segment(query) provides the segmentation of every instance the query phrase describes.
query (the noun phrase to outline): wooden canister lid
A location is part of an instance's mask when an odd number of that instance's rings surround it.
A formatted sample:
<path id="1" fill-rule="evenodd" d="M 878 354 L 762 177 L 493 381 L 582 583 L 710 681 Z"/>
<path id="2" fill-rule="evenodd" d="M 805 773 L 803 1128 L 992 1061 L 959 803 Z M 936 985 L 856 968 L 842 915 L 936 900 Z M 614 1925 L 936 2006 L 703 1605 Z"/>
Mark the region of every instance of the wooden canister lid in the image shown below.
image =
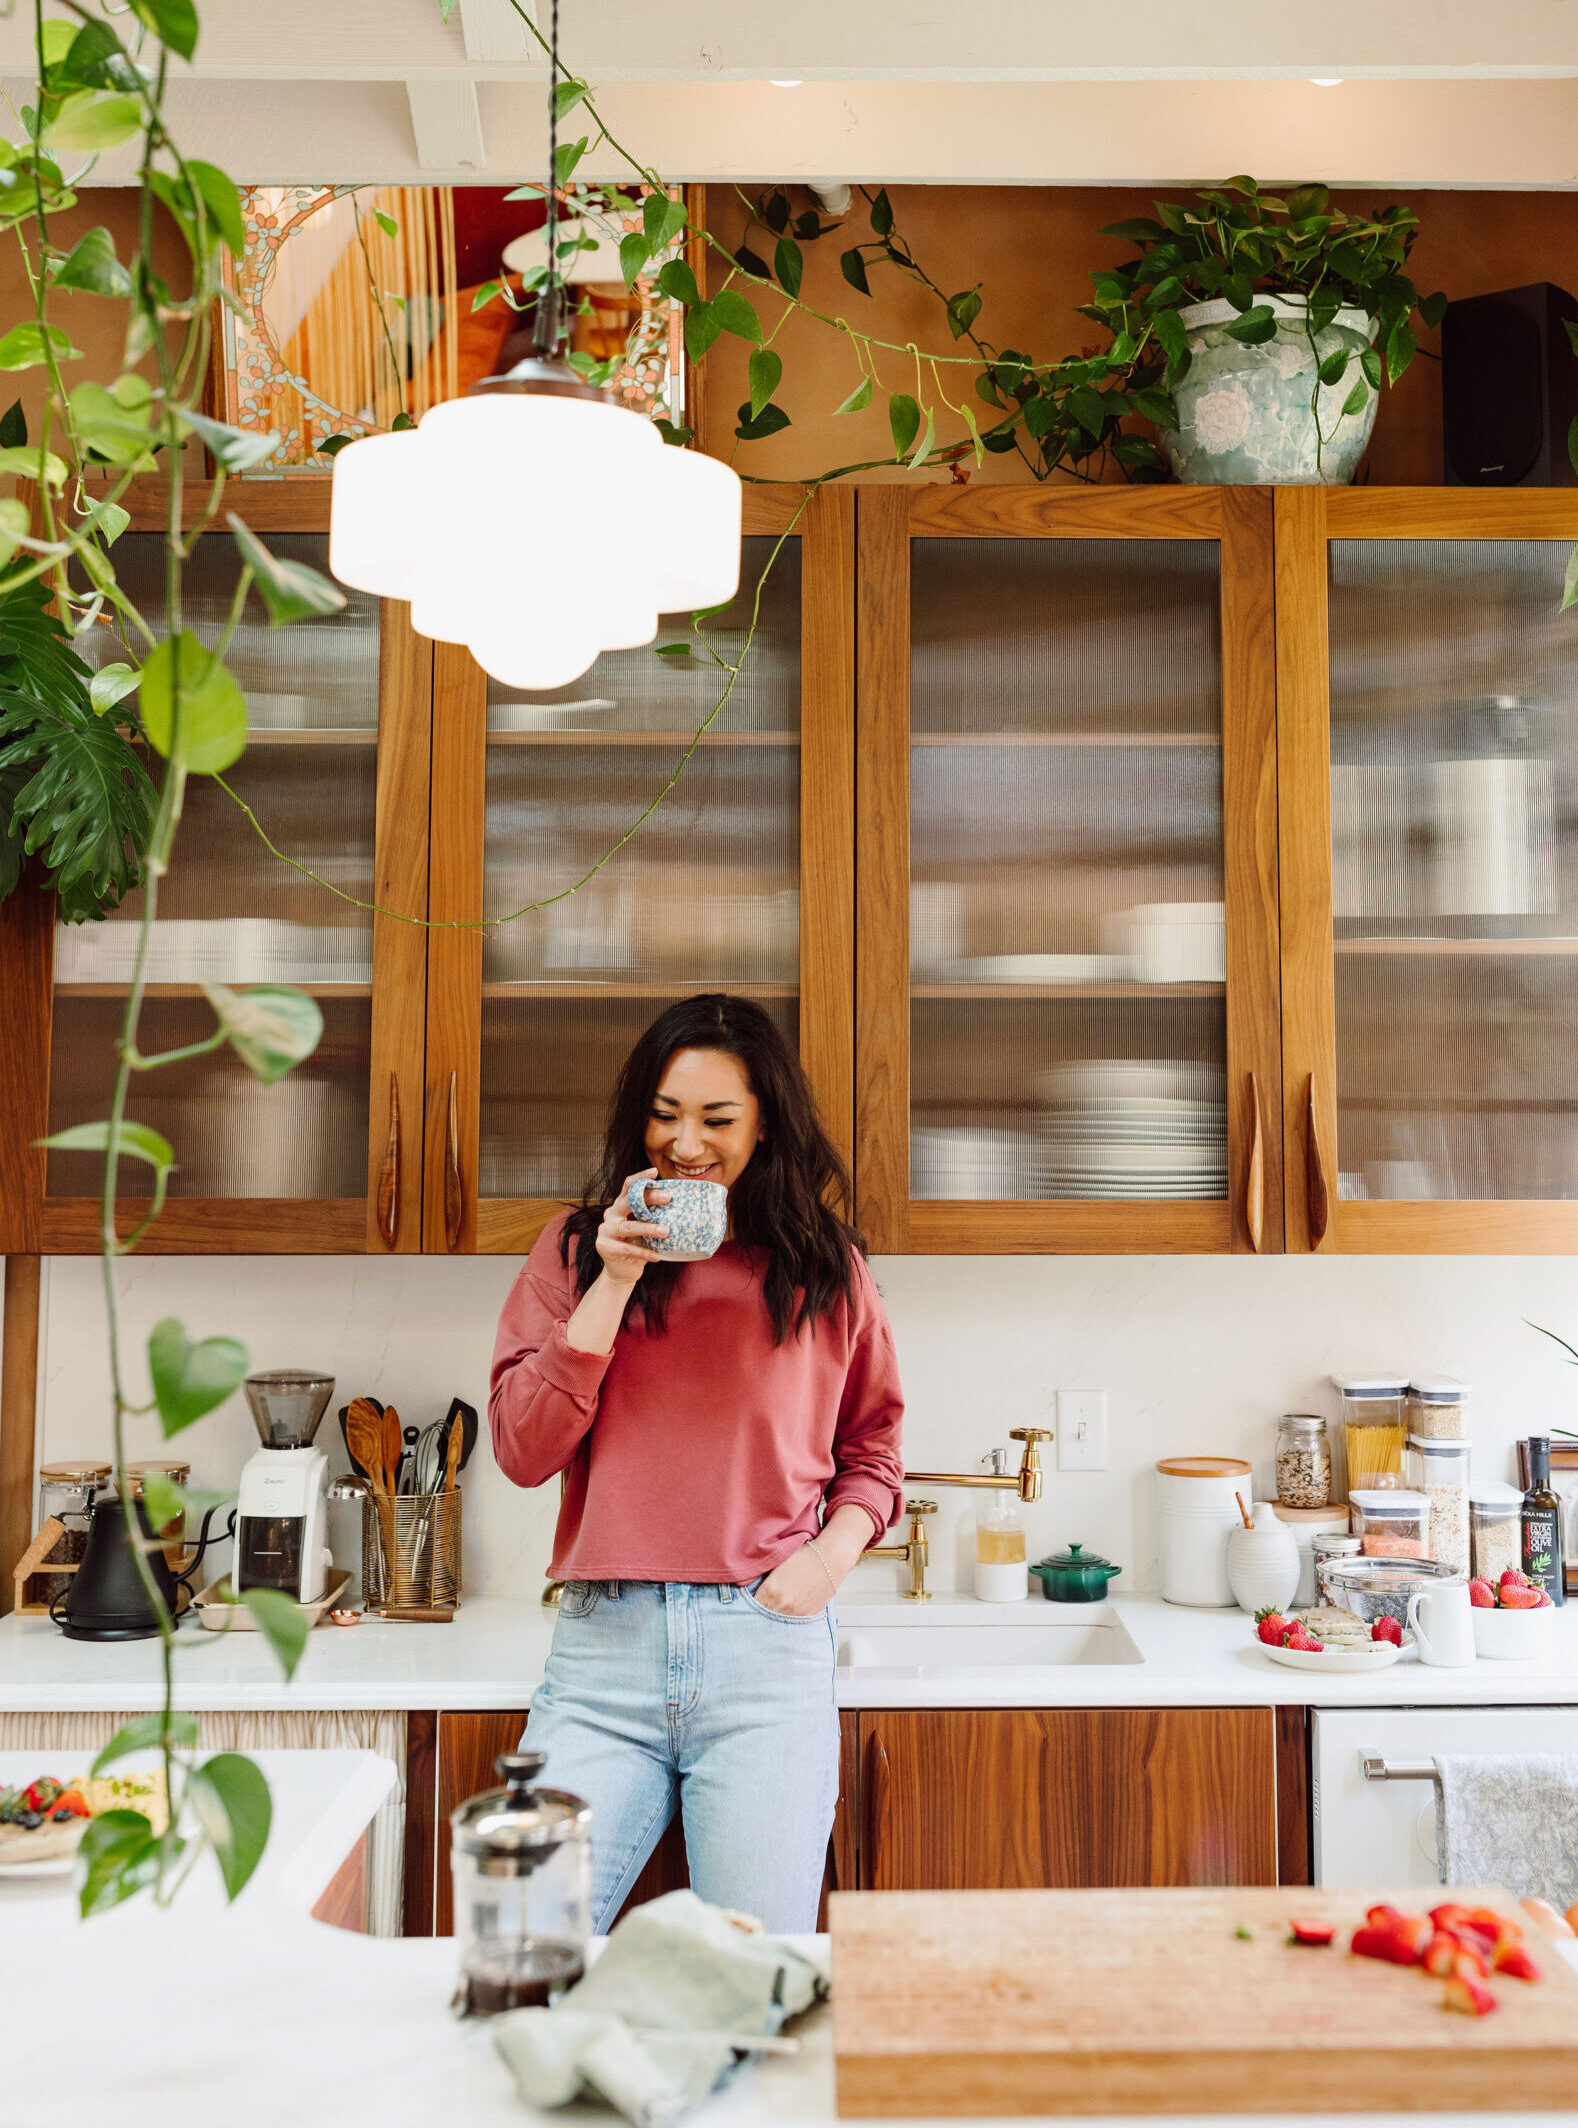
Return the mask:
<path id="1" fill-rule="evenodd" d="M 1158 1462 L 1155 1469 L 1165 1475 L 1201 1479 L 1251 1476 L 1252 1465 L 1248 1462 L 1237 1458 L 1203 1456 L 1165 1459 Z"/>
<path id="2" fill-rule="evenodd" d="M 62 1461 L 39 1465 L 38 1476 L 42 1483 L 57 1482 L 71 1484 L 87 1482 L 108 1482 L 113 1467 L 108 1461 Z"/>

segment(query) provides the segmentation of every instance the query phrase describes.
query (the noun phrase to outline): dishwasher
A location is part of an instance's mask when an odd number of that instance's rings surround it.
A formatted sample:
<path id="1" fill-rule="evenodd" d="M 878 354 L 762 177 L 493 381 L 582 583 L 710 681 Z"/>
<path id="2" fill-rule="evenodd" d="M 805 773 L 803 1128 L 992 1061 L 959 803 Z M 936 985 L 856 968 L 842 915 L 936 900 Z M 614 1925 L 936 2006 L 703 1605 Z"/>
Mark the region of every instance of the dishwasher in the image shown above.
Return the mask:
<path id="1" fill-rule="evenodd" d="M 1436 1756 L 1456 1753 L 1503 1754 L 1578 1752 L 1578 1708 L 1517 1706 L 1464 1708 L 1316 1709 L 1312 1715 L 1311 1772 L 1314 1882 L 1342 1889 L 1439 1885 L 1435 1832 L 1436 1794 L 1432 1763 Z"/>

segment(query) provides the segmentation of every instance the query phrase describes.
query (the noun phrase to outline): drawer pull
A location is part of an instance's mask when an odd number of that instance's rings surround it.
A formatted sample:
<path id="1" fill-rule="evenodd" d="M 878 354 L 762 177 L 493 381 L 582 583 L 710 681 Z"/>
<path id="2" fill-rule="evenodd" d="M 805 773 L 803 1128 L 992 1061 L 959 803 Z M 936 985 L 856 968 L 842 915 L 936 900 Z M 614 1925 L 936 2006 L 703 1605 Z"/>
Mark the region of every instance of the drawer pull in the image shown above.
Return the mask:
<path id="1" fill-rule="evenodd" d="M 1310 1248 L 1319 1249 L 1327 1233 L 1329 1222 L 1329 1196 L 1324 1157 L 1321 1149 L 1317 1124 L 1314 1080 L 1312 1075 L 1308 1083 L 1307 1106 L 1306 1169 L 1307 1185 L 1307 1218 Z"/>
<path id="2" fill-rule="evenodd" d="M 391 1070 L 389 1088 L 389 1123 L 387 1140 L 376 1187 L 376 1216 L 379 1235 L 387 1248 L 394 1249 L 398 1233 L 401 1156 L 401 1117 L 397 1075 Z"/>
<path id="3" fill-rule="evenodd" d="M 1249 1073 L 1249 1087 L 1251 1110 L 1251 1137 L 1246 1188 L 1245 1219 L 1252 1248 L 1257 1253 L 1261 1251 L 1264 1221 L 1264 1146 L 1261 1109 L 1256 1074 Z"/>

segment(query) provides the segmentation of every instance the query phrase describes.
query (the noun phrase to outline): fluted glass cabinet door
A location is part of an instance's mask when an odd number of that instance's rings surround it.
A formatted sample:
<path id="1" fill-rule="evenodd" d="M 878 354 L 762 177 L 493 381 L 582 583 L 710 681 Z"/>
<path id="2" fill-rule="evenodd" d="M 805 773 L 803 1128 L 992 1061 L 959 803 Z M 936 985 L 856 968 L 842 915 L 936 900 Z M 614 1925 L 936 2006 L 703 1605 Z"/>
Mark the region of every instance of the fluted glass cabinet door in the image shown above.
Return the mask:
<path id="1" fill-rule="evenodd" d="M 1342 1248 L 1569 1248 L 1578 1243 L 1578 732 L 1573 615 L 1560 612 L 1564 577 L 1578 528 L 1578 504 L 1564 496 L 1463 491 L 1336 494 L 1279 507 L 1278 558 L 1307 577 L 1302 605 L 1324 631 L 1283 703 L 1290 742 L 1283 764 L 1329 794 L 1329 829 L 1295 847 L 1305 908 L 1326 915 L 1323 939 L 1312 917 L 1297 938 L 1298 1050 L 1307 1085 L 1293 1084 L 1289 1127 L 1302 1136 L 1303 1239 Z"/>
<path id="2" fill-rule="evenodd" d="M 163 1134 L 176 1150 L 167 1210 L 149 1241 L 164 1248 L 227 1246 L 313 1250 L 416 1245 L 420 1235 L 420 1010 L 414 1046 L 388 1035 L 397 1018 L 375 1002 L 375 902 L 400 902 L 425 864 L 427 705 L 420 650 L 395 609 L 381 685 L 380 604 L 352 591 L 342 612 L 275 631 L 255 595 L 238 625 L 227 659 L 247 697 L 248 748 L 222 780 L 192 776 L 151 943 L 138 1045 L 148 1055 L 202 1041 L 215 1024 L 202 985 L 292 984 L 312 994 L 324 1017 L 315 1054 L 274 1086 L 265 1086 L 225 1047 L 132 1079 L 128 1115 Z M 107 1115 L 142 906 L 139 893 L 101 923 L 56 928 L 48 1124 L 51 1132 Z M 95 1154 L 51 1152 L 46 1168 L 45 1224 L 59 1246 L 88 1245 L 96 1228 L 100 1164 Z M 199 539 L 184 575 L 184 624 L 211 643 L 224 627 L 240 566 L 233 540 L 222 530 Z M 163 628 L 163 533 L 132 528 L 115 548 L 120 579 L 155 627 Z M 264 535 L 276 555 L 328 572 L 326 531 L 281 529 L 276 522 Z M 425 942 L 407 924 L 380 949 L 386 972 L 420 984 Z M 117 635 L 100 626 L 84 645 L 95 663 L 126 656 Z M 127 1159 L 119 1181 L 129 1198 L 146 1194 L 147 1170 Z M 309 522 L 324 516 L 327 495 L 292 499 Z M 401 1123 L 410 1133 L 405 1207 L 400 1206 Z"/>
<path id="3" fill-rule="evenodd" d="M 718 652 L 743 664 L 727 703 L 715 714 L 730 674 L 705 656 L 661 657 L 653 645 L 605 654 L 573 685 L 533 696 L 489 681 L 460 653 L 439 652 L 434 817 L 456 827 L 434 835 L 434 910 L 475 912 L 481 927 L 435 934 L 429 1034 L 428 1247 L 524 1248 L 555 1208 L 579 1196 L 597 1154 L 614 1077 L 636 1037 L 669 1001 L 720 990 L 758 999 L 807 1058 L 828 1121 L 843 1144 L 849 1137 L 852 496 L 748 498 L 739 598 L 708 625 Z M 657 644 L 687 640 L 688 615 L 662 624 Z"/>
<path id="4" fill-rule="evenodd" d="M 1276 1084 L 1274 826 L 1266 768 L 1271 726 L 1269 501 L 1259 493 L 943 489 L 869 492 L 861 498 L 861 1172 L 863 1217 L 882 1247 L 1016 1249 L 1278 1247 L 1277 1164 L 1265 1157 Z"/>

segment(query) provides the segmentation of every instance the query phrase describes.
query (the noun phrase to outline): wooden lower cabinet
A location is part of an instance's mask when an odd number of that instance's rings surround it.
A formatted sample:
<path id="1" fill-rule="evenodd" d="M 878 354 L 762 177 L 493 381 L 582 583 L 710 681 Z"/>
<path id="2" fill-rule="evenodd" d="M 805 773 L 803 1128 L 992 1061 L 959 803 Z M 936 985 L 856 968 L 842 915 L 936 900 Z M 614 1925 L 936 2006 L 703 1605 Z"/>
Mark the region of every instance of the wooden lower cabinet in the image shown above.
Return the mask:
<path id="1" fill-rule="evenodd" d="M 860 1714 L 859 1882 L 864 1889 L 1049 1888 L 1276 1884 L 1278 1875 L 1274 1709 L 1093 1709 L 872 1711 Z"/>
<path id="2" fill-rule="evenodd" d="M 1280 1715 L 1294 1713 L 1302 1740 L 1301 1710 L 1228 1709 L 883 1710 L 841 1715 L 840 1795 L 829 1851 L 824 1890 L 1274 1884 L 1279 1881 L 1278 1793 L 1287 1805 L 1299 1753 L 1277 1729 Z M 523 1709 L 438 1714 L 431 1817 L 420 1794 L 408 1794 L 407 1933 L 452 1933 L 448 1818 L 467 1796 L 496 1784 L 495 1758 L 516 1748 L 526 1721 Z M 682 1830 L 677 1815 L 630 1893 L 626 1908 L 689 1883 Z M 1288 1862 L 1305 1851 L 1283 1828 L 1281 1881 L 1305 1881 Z M 411 1766 L 407 1790 L 421 1778 Z"/>

